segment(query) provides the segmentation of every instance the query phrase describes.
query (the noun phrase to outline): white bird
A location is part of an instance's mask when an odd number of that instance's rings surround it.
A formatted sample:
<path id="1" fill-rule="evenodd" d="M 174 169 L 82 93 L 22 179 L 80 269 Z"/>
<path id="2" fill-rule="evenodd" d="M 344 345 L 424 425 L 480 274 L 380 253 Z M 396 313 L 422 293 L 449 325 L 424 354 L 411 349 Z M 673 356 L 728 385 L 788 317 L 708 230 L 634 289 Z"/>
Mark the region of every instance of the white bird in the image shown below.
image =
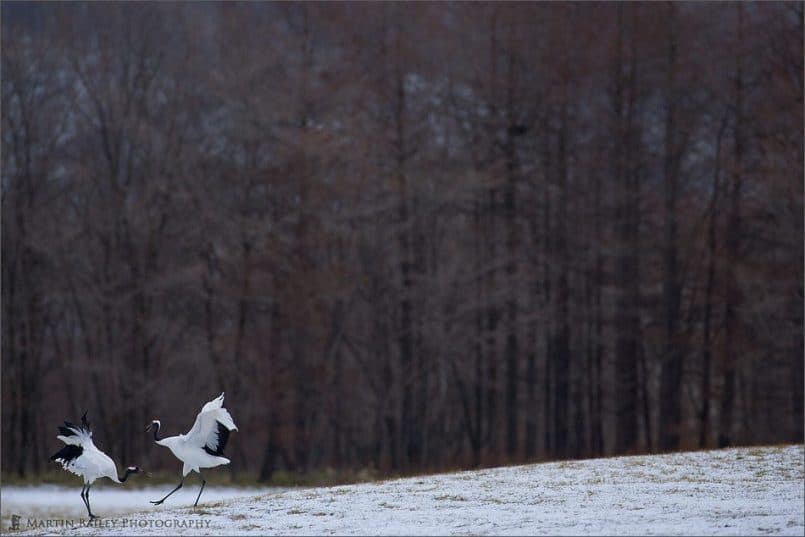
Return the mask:
<path id="1" fill-rule="evenodd" d="M 116 465 L 112 459 L 96 447 L 91 439 L 92 433 L 85 413 L 81 418 L 81 427 L 65 421 L 63 426 L 58 427 L 60 434 L 56 437 L 67 445 L 49 459 L 60 463 L 64 469 L 83 478 L 84 484 L 81 493 L 81 497 L 87 509 L 90 519 L 97 518 L 91 511 L 89 496 L 90 488 L 95 480 L 105 477 L 116 483 L 124 483 L 130 474 L 140 473 L 140 468 L 136 466 L 128 467 L 123 476 L 118 477 Z"/>
<path id="2" fill-rule="evenodd" d="M 187 434 L 163 438 L 158 437 L 161 421 L 154 419 L 145 431 L 153 429 L 154 439 L 157 445 L 168 447 L 175 456 L 183 462 L 182 479 L 177 487 L 160 500 L 152 501 L 153 505 L 158 505 L 183 486 L 184 479 L 192 471 L 197 472 L 202 480 L 202 485 L 194 505 L 196 506 L 206 483 L 201 473 L 200 468 L 210 468 L 230 463 L 230 460 L 223 456 L 223 450 L 228 440 L 230 431 L 238 430 L 229 412 L 223 408 L 224 392 L 220 396 L 205 404 L 196 418 L 194 425 Z"/>

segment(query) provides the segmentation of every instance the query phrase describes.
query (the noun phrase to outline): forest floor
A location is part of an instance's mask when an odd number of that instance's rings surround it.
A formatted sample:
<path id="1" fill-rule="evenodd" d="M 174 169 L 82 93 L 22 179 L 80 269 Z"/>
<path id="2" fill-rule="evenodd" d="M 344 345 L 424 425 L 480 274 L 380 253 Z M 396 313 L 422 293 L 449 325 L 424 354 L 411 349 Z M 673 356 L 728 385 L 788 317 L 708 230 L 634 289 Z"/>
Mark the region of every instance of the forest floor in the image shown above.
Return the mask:
<path id="1" fill-rule="evenodd" d="M 34 519 L 35 514 L 17 502 L 20 530 L 9 532 L 7 502 L 13 505 L 17 490 L 3 490 L 3 532 L 9 534 L 152 535 L 197 534 L 404 535 L 482 534 L 615 535 L 803 535 L 805 531 L 805 451 L 802 445 L 742 448 L 646 456 L 620 457 L 516 466 L 391 480 L 354 485 L 263 492 L 243 498 L 244 488 L 234 497 L 231 489 L 208 487 L 198 508 L 190 507 L 198 489 L 194 480 L 160 507 L 149 507 L 139 493 L 130 497 L 128 512 L 108 511 L 103 499 L 112 489 L 99 490 L 92 497 L 94 511 L 105 516 L 88 527 L 86 519 L 48 519 Z M 62 499 L 81 506 L 77 487 Z M 52 499 L 54 492 L 40 491 Z M 39 528 L 29 526 L 39 520 Z"/>

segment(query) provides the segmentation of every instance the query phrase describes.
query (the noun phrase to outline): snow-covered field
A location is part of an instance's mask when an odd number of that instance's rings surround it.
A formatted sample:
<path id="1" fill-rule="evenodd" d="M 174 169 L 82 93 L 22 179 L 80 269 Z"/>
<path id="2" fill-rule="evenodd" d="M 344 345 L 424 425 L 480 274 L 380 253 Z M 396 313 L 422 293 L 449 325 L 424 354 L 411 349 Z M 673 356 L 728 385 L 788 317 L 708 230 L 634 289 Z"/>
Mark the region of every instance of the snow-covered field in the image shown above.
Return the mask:
<path id="1" fill-rule="evenodd" d="M 752 535 L 765 534 L 804 535 L 805 452 L 802 445 L 783 447 L 748 448 L 654 456 L 624 457 L 510 467 L 393 480 L 377 483 L 263 493 L 252 497 L 224 499 L 224 490 L 206 490 L 199 508 L 177 507 L 177 502 L 154 508 L 143 507 L 144 496 L 138 490 L 129 492 L 131 515 L 112 517 L 100 490 L 93 497 L 93 510 L 107 515 L 91 527 L 74 526 L 33 531 L 26 527 L 29 512 L 20 507 L 21 531 L 91 535 L 170 534 L 334 534 L 339 535 L 394 534 L 569 534 Z M 180 497 L 184 505 L 192 502 L 196 490 L 192 487 Z M 7 513 L 6 501 L 14 498 L 14 491 L 3 490 L 3 513 Z M 80 502 L 77 491 L 72 491 L 72 500 Z"/>
<path id="2" fill-rule="evenodd" d="M 30 486 L 3 486 L 0 492 L 0 517 L 2 521 L 2 530 L 9 529 L 12 513 L 20 516 L 20 528 L 25 529 L 28 518 L 47 521 L 74 520 L 77 524 L 82 517 L 86 518 L 86 509 L 80 497 L 81 487 L 81 480 L 76 478 L 76 487 L 52 485 Z M 146 510 L 152 505 L 148 501 L 160 499 L 171 490 L 176 484 L 135 488 L 124 487 L 99 480 L 91 491 L 91 504 L 94 513 L 106 519 L 113 519 L 118 516 Z M 200 503 L 204 503 L 205 498 L 216 501 L 274 493 L 288 489 L 218 487 L 207 485 Z M 164 505 L 172 507 L 192 507 L 199 490 L 199 483 L 197 479 L 188 479 L 184 487 L 171 496 Z"/>

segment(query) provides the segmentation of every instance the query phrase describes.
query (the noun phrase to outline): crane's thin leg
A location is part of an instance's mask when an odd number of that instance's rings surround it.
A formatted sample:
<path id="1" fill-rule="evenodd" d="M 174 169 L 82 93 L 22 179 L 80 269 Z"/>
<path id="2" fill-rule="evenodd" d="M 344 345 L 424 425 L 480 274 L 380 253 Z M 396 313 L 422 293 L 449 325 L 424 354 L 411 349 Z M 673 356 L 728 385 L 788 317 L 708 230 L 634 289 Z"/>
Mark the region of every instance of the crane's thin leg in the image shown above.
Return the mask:
<path id="1" fill-rule="evenodd" d="M 169 493 L 166 496 L 159 500 L 155 501 L 151 501 L 151 503 L 155 505 L 159 505 L 162 503 L 170 496 L 175 492 L 181 488 L 182 488 L 183 484 L 184 477 L 183 477 L 181 482 Z"/>
<path id="2" fill-rule="evenodd" d="M 82 486 L 82 490 L 80 494 L 82 501 L 87 509 L 89 514 L 89 512 L 90 512 L 85 495 L 87 486 L 86 484 Z"/>
<path id="3" fill-rule="evenodd" d="M 194 504 L 194 507 L 196 507 L 198 503 L 198 501 L 203 491 L 206 484 L 206 482 L 203 477 L 201 477 L 202 481 L 202 483 L 201 488 Z"/>
<path id="4" fill-rule="evenodd" d="M 98 517 L 92 513 L 91 510 L 90 501 L 90 497 L 89 497 L 91 485 L 88 485 L 86 491 L 86 502 L 90 519 L 92 520 L 93 519 Z"/>

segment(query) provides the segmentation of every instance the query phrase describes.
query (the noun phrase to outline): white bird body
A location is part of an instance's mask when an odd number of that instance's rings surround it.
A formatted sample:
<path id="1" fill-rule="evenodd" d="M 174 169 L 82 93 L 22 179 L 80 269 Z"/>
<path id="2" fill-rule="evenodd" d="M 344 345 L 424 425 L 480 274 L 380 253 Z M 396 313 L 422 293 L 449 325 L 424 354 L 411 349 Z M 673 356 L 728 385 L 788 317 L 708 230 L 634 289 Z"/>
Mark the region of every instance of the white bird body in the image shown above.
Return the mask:
<path id="1" fill-rule="evenodd" d="M 111 458 L 103 452 L 98 449 L 90 439 L 89 443 L 83 446 L 83 453 L 78 457 L 70 461 L 62 463 L 63 468 L 68 471 L 83 478 L 85 484 L 90 485 L 98 479 L 104 477 L 108 478 L 116 483 L 122 483 L 117 475 L 117 469 L 115 464 Z"/>
<path id="2" fill-rule="evenodd" d="M 65 443 L 65 447 L 51 457 L 52 461 L 58 462 L 66 470 L 82 478 L 84 483 L 81 494 L 82 499 L 85 503 L 90 517 L 95 518 L 91 511 L 89 503 L 89 490 L 94 481 L 104 477 L 121 484 L 125 482 L 129 474 L 141 472 L 138 467 L 128 467 L 123 477 L 118 477 L 117 468 L 113 460 L 96 446 L 92 440 L 92 433 L 84 413 L 81 427 L 65 421 L 65 426 L 59 428 L 60 434 L 56 437 Z"/>
<path id="3" fill-rule="evenodd" d="M 202 449 L 197 446 L 197 444 L 188 439 L 188 435 L 184 434 L 166 438 L 156 441 L 157 444 L 166 447 L 180 460 L 184 462 L 182 473 L 185 477 L 192 471 L 200 472 L 200 468 L 210 468 L 230 463 L 230 460 L 224 457 L 210 455 Z"/>
<path id="4" fill-rule="evenodd" d="M 154 428 L 154 435 L 155 443 L 168 448 L 176 458 L 183 462 L 182 481 L 174 490 L 161 500 L 153 502 L 158 505 L 174 492 L 181 488 L 184 478 L 192 471 L 199 473 L 202 468 L 210 468 L 231 463 L 229 459 L 223 456 L 223 450 L 227 442 L 230 431 L 238 431 L 237 427 L 228 411 L 223 406 L 224 392 L 218 397 L 206 403 L 197 416 L 193 426 L 188 433 L 165 438 L 158 438 L 158 434 L 161 424 L 160 420 L 154 420 L 147 430 Z M 202 476 L 202 486 L 199 498 L 206 482 Z"/>

